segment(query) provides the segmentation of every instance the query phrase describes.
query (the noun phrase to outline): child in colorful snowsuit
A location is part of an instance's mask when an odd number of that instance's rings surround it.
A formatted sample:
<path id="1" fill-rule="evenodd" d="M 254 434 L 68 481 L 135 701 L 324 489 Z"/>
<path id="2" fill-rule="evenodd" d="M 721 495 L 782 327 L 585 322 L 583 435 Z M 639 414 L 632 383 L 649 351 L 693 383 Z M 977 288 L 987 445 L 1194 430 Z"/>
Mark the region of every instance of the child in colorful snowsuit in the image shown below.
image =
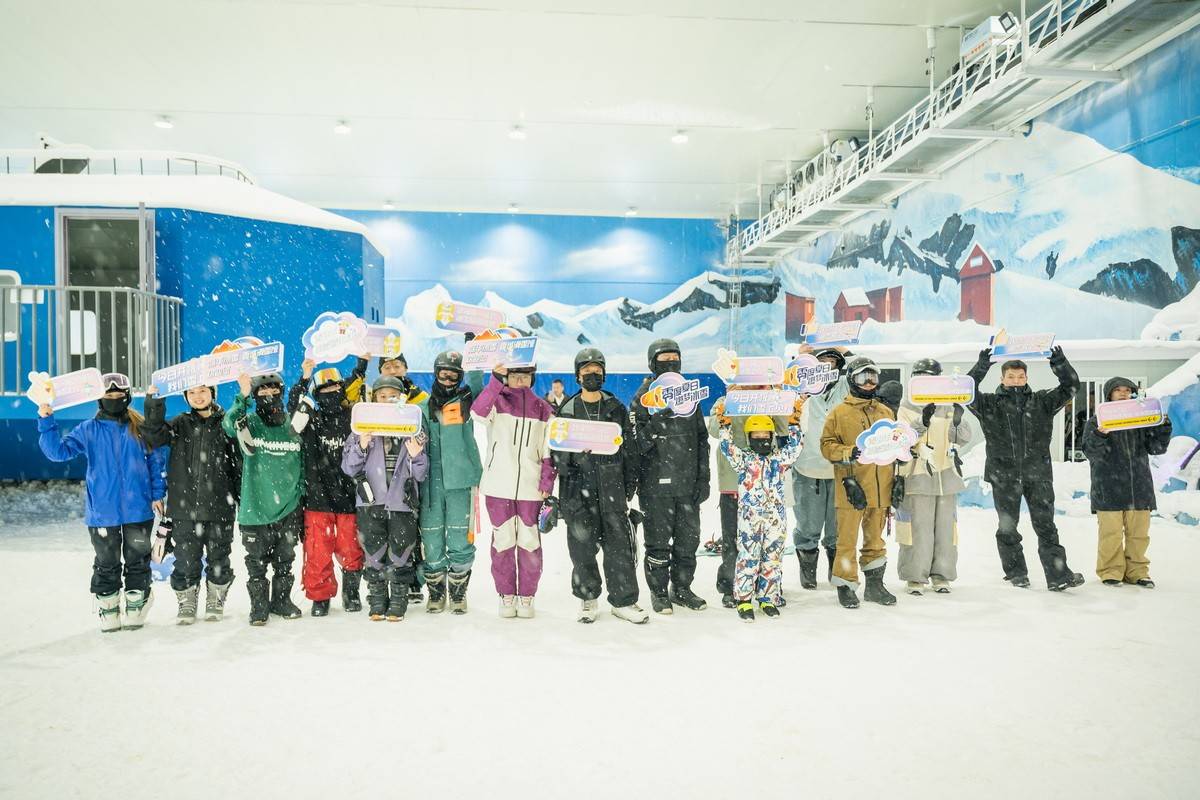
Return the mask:
<path id="1" fill-rule="evenodd" d="M 150 448 L 139 429 L 144 419 L 130 407 L 131 391 L 127 376 L 111 372 L 101 377 L 106 392 L 98 401 L 98 415 L 77 425 L 62 437 L 50 405 L 39 406 L 39 447 L 51 461 L 66 462 L 82 454 L 87 460 L 85 521 L 95 553 L 90 589 L 99 603 L 100 624 L 102 632 L 142 628 L 152 602 L 150 560 L 154 514 L 163 512 L 165 450 Z M 122 560 L 124 572 L 125 616 L 121 617 Z"/>
<path id="2" fill-rule="evenodd" d="M 250 625 L 264 626 L 272 613 L 287 619 L 299 618 L 301 611 L 289 598 L 294 582 L 293 566 L 296 545 L 302 533 L 303 519 L 300 506 L 303 474 L 301 440 L 284 408 L 282 375 L 272 373 L 252 378 L 245 375 L 239 377 L 239 391 L 230 410 L 220 422 L 226 435 L 239 441 L 243 456 L 241 500 L 238 516 L 248 576 L 247 587 L 250 600 Z M 255 402 L 255 413 L 248 413 L 251 400 Z M 268 565 L 273 571 L 271 582 L 267 578 Z"/>
<path id="3" fill-rule="evenodd" d="M 357 517 L 359 537 L 365 553 L 365 576 L 367 581 L 369 614 L 372 621 L 402 621 L 407 611 L 409 600 L 408 593 L 417 567 L 416 554 L 420 540 L 418 516 L 420 504 L 420 484 L 428 477 L 429 459 L 424 448 L 424 435 L 402 439 L 395 437 L 350 433 L 344 444 L 341 470 L 358 482 Z M 404 403 L 404 385 L 395 377 L 382 376 L 372 385 L 373 402 Z"/>
<path id="4" fill-rule="evenodd" d="M 798 457 L 801 444 L 801 435 L 797 421 L 789 424 L 789 435 L 781 448 L 776 445 L 775 422 L 771 417 L 758 415 L 745 418 L 746 449 L 733 442 L 732 424 L 723 426 L 720 432 L 720 450 L 737 475 L 737 556 L 735 568 L 734 591 L 739 617 L 753 622 L 755 599 L 763 615 L 777 618 L 782 597 L 782 557 L 788 532 L 784 472 Z"/>
<path id="5" fill-rule="evenodd" d="M 315 376 L 314 407 L 307 394 L 313 376 L 314 362 L 306 359 L 302 364 L 302 377 L 291 389 L 287 409 L 296 419 L 298 413 L 309 417 L 300 429 L 304 467 L 304 528 L 302 584 L 306 595 L 312 602 L 311 615 L 321 617 L 328 615 L 331 598 L 338 592 L 338 586 L 333 564 L 335 556 L 342 569 L 342 606 L 348 612 L 356 612 L 362 609 L 359 590 L 364 555 L 358 540 L 355 512 L 355 482 L 340 469 L 344 444 L 350 433 L 351 408 L 347 400 L 344 381 L 336 368 L 321 369 Z M 361 378 L 354 372 L 351 382 Z"/>
<path id="6" fill-rule="evenodd" d="M 487 429 L 488 443 L 480 491 L 486 515 L 492 529 L 491 570 L 500 599 L 500 615 L 505 618 L 534 616 L 534 598 L 542 570 L 542 551 L 538 520 L 541 503 L 553 490 L 556 474 L 546 443 L 546 425 L 552 414 L 550 405 L 530 389 L 536 369 L 531 367 L 508 369 L 498 366 L 487 385 L 472 404 L 471 415 Z"/>

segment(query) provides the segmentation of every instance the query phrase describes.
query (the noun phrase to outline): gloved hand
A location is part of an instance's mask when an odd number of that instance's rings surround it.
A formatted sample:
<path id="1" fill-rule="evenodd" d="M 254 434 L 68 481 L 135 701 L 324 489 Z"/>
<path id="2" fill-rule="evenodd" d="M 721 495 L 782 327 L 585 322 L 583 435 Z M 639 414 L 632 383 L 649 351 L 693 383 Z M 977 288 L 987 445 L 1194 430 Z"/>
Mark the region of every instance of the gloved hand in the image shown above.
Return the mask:
<path id="1" fill-rule="evenodd" d="M 923 427 L 928 428 L 933 417 L 936 411 L 936 407 L 932 402 L 923 407 L 921 420 Z"/>
<path id="2" fill-rule="evenodd" d="M 953 424 L 957 426 L 961 423 L 965 410 L 964 406 L 956 403 L 953 405 L 952 420 Z"/>
<path id="3" fill-rule="evenodd" d="M 905 479 L 901 475 L 894 478 L 891 496 L 891 504 L 893 508 L 899 509 L 902 502 L 905 496 Z"/>
<path id="4" fill-rule="evenodd" d="M 710 486 L 708 482 L 696 487 L 692 499 L 695 505 L 699 506 L 709 498 L 710 494 Z"/>
<path id="5" fill-rule="evenodd" d="M 853 507 L 858 510 L 864 510 L 867 506 L 867 500 L 864 491 L 858 482 L 852 477 L 844 477 L 842 483 L 848 500 Z"/>
<path id="6" fill-rule="evenodd" d="M 652 414 L 650 418 L 650 429 L 652 433 L 659 435 L 665 434 L 667 422 L 675 416 L 672 408 L 666 408 L 656 414 Z"/>
<path id="7" fill-rule="evenodd" d="M 1055 345 L 1057 346 L 1052 347 L 1049 359 L 1049 363 L 1052 369 L 1056 369 L 1067 364 L 1067 359 L 1061 346 Z"/>
<path id="8" fill-rule="evenodd" d="M 171 519 L 165 517 L 160 519 L 154 535 L 151 551 L 151 558 L 154 563 L 161 563 L 167 554 L 174 550 L 171 535 L 173 528 L 173 523 Z"/>
<path id="9" fill-rule="evenodd" d="M 990 366 L 991 362 L 992 348 L 989 346 L 980 351 L 977 359 L 976 366 Z"/>
<path id="10" fill-rule="evenodd" d="M 464 344 L 472 341 L 477 335 L 473 332 L 464 332 Z"/>
<path id="11" fill-rule="evenodd" d="M 860 456 L 862 451 L 856 446 L 854 446 L 851 451 L 849 458 L 850 461 L 857 461 Z"/>
<path id="12" fill-rule="evenodd" d="M 356 492 L 358 497 L 364 504 L 371 505 L 375 503 L 375 498 L 373 490 L 371 486 L 364 475 L 360 475 L 355 478 L 356 484 Z"/>
<path id="13" fill-rule="evenodd" d="M 558 499 L 553 496 L 548 496 L 543 500 L 538 517 L 538 526 L 539 532 L 543 534 L 548 533 L 556 527 L 559 520 L 559 506 Z"/>
<path id="14" fill-rule="evenodd" d="M 296 410 L 292 416 L 291 423 L 291 427 L 295 433 L 300 434 L 306 427 L 315 408 L 313 400 L 307 395 L 303 395 L 300 399 Z"/>
<path id="15" fill-rule="evenodd" d="M 644 522 L 644 513 L 637 509 L 630 508 L 628 512 L 628 516 L 632 527 L 636 534 L 636 529 Z"/>

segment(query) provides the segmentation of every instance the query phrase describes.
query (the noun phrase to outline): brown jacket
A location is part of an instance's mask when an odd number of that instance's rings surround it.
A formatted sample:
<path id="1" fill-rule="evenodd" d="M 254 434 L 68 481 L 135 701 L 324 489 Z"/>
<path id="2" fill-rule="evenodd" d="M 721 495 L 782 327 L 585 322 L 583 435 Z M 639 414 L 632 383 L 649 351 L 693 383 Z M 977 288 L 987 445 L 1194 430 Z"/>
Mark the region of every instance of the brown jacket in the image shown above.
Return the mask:
<path id="1" fill-rule="evenodd" d="M 828 414 L 821 439 L 821 451 L 825 458 L 834 464 L 835 508 L 852 508 L 841 482 L 844 477 L 853 476 L 864 490 L 869 508 L 887 508 L 890 504 L 894 470 L 893 465 L 861 464 L 849 461 L 857 436 L 881 419 L 895 420 L 894 414 L 886 405 L 875 399 L 863 399 L 850 395 Z"/>

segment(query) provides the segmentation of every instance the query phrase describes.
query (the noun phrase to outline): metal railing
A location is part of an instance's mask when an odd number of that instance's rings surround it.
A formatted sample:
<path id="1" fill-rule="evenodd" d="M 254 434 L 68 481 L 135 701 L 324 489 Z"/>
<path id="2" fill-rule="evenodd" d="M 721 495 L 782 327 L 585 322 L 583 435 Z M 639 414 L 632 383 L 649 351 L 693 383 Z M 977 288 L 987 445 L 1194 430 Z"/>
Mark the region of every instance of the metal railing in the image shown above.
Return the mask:
<path id="1" fill-rule="evenodd" d="M 181 299 L 130 288 L 34 285 L 0 285 L 0 395 L 22 395 L 29 386 L 29 372 L 46 372 L 53 376 L 89 367 L 128 375 L 136 391 L 148 385 L 152 371 L 181 361 Z"/>
<path id="2" fill-rule="evenodd" d="M 838 160 L 826 149 L 794 172 L 786 187 L 785 203 L 742 229 L 729 243 L 730 251 L 743 252 L 812 211 L 814 207 L 837 195 L 860 178 L 884 167 L 911 148 L 920 133 L 936 127 L 964 102 L 1011 73 L 1042 50 L 1072 34 L 1080 24 L 1110 4 L 1109 0 L 1054 0 L 1026 18 L 1024 27 L 1015 28 L 1009 36 L 992 42 L 984 53 L 960 64 L 959 69 L 903 115 L 848 157 Z"/>
<path id="3" fill-rule="evenodd" d="M 99 150 L 83 147 L 57 147 L 45 149 L 0 149 L 0 174 L 14 175 L 25 174 L 80 174 L 113 176 L 130 175 L 151 175 L 220 176 L 251 184 L 255 183 L 254 177 L 242 166 L 234 162 L 205 155 L 172 151 L 138 150 Z"/>

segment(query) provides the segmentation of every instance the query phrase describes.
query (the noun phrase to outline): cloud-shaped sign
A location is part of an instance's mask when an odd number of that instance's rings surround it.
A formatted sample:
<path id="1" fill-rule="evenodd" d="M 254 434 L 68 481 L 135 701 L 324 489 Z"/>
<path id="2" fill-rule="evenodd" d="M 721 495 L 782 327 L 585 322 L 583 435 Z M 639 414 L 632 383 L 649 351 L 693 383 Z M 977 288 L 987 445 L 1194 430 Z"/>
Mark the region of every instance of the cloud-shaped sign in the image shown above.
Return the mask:
<path id="1" fill-rule="evenodd" d="M 351 312 L 322 312 L 302 337 L 306 357 L 317 361 L 336 362 L 361 351 L 367 332 L 367 324 Z"/>
<path id="2" fill-rule="evenodd" d="M 857 460 L 863 464 L 887 465 L 897 461 L 909 461 L 913 458 L 911 450 L 916 444 L 919 437 L 913 428 L 906 423 L 892 420 L 878 420 L 858 436 L 855 443 L 861 452 Z"/>

